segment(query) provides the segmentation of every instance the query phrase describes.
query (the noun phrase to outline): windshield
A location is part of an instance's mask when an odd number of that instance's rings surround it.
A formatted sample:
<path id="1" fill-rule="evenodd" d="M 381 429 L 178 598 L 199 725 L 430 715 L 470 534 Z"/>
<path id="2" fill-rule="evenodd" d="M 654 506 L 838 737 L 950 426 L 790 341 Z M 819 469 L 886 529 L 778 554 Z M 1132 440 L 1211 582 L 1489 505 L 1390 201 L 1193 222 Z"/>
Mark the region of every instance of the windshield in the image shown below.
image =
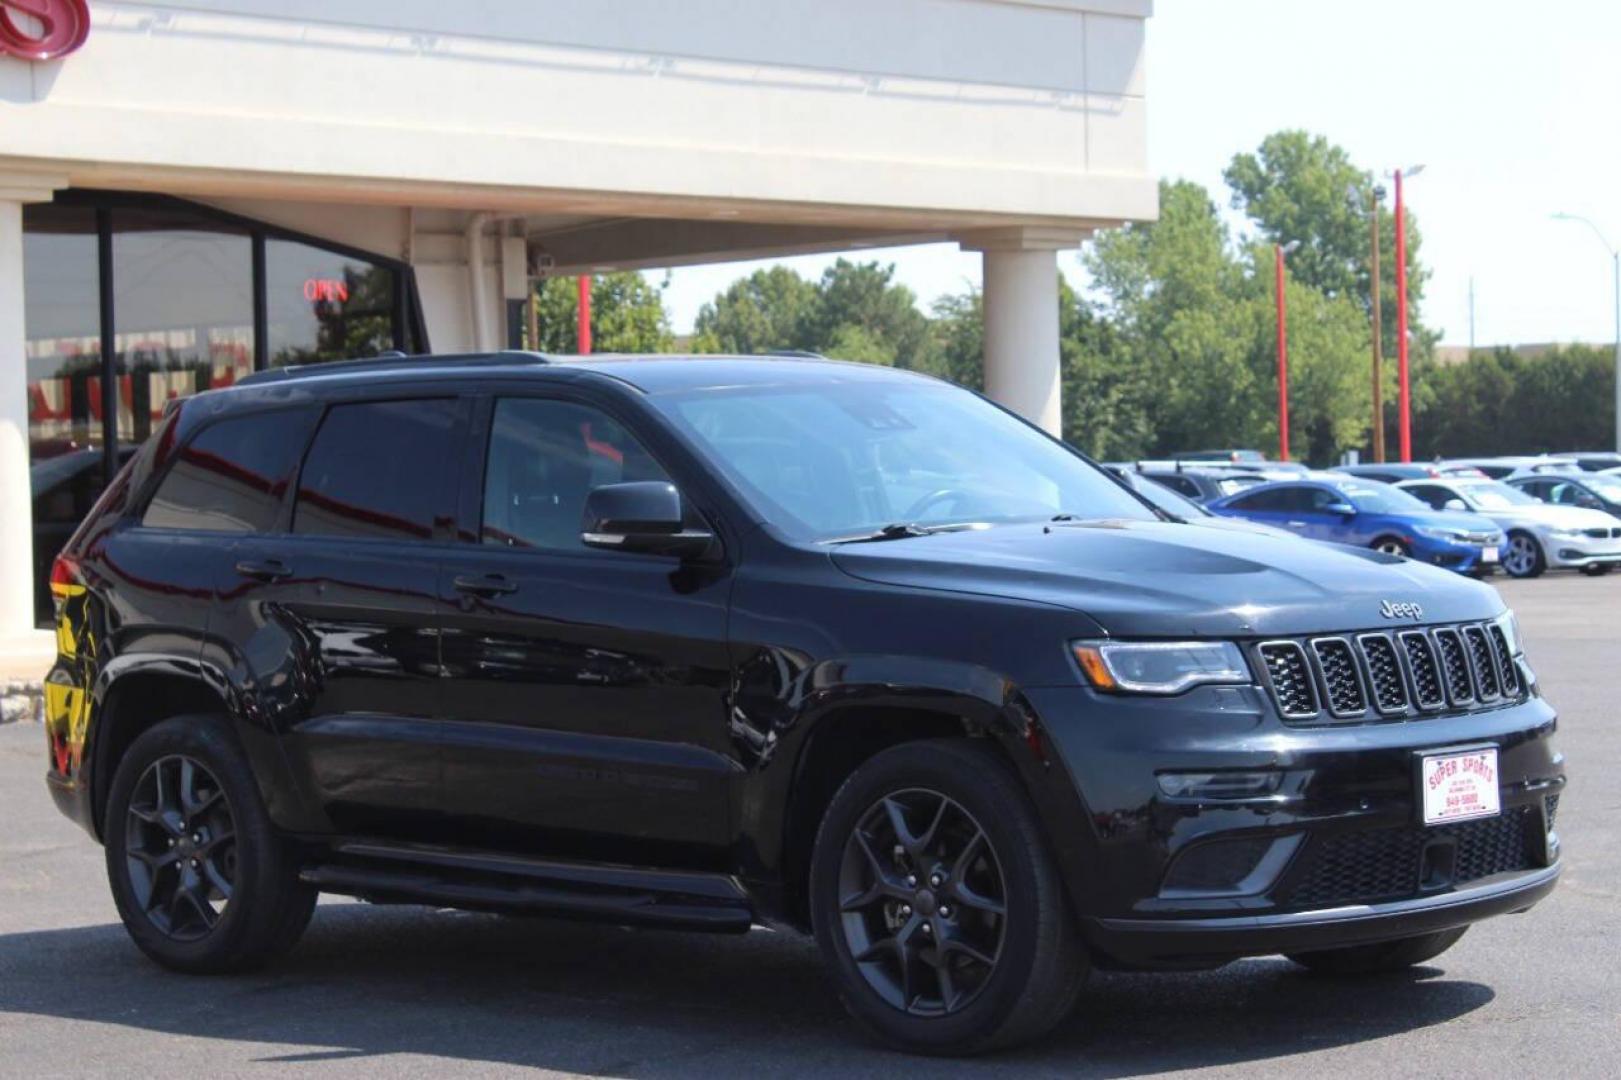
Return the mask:
<path id="1" fill-rule="evenodd" d="M 1588 475 L 1583 477 L 1583 483 L 1592 491 L 1607 501 L 1613 503 L 1621 503 L 1621 478 L 1605 476 Z"/>
<path id="2" fill-rule="evenodd" d="M 856 536 L 896 523 L 936 524 L 1044 520 L 1054 517 L 1155 519 L 1150 509 L 1086 461 L 977 396 L 949 385 L 919 378 L 779 386 L 737 386 L 652 396 L 651 401 L 689 436 L 764 518 L 798 540 L 817 540 Z"/>
<path id="3" fill-rule="evenodd" d="M 1520 490 L 1500 482 L 1492 481 L 1454 485 L 1459 493 L 1474 507 L 1488 511 L 1509 509 L 1517 506 L 1536 505 L 1538 500 Z"/>
<path id="4" fill-rule="evenodd" d="M 1190 499 L 1149 478 L 1136 473 L 1126 473 L 1123 478 L 1129 486 L 1158 508 L 1174 516 L 1185 520 L 1213 516 L 1212 512 Z"/>
<path id="5" fill-rule="evenodd" d="M 1384 484 L 1340 484 L 1337 489 L 1348 498 L 1359 511 L 1375 513 L 1402 513 L 1431 510 L 1429 506 L 1406 492 Z"/>

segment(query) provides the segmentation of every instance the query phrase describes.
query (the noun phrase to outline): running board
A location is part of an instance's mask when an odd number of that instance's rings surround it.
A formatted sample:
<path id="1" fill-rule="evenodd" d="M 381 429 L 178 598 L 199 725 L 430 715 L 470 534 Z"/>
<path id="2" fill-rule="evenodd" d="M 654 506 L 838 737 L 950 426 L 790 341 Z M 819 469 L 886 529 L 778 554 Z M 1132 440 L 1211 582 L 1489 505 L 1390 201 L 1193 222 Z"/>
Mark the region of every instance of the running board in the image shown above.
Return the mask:
<path id="1" fill-rule="evenodd" d="M 720 932 L 745 932 L 754 922 L 752 903 L 739 881 L 728 875 L 558 861 L 433 847 L 345 841 L 329 851 L 328 860 L 305 868 L 299 878 L 322 891 L 349 895 L 379 903 L 422 903 L 484 911 L 545 914 L 619 923 L 631 923 Z"/>

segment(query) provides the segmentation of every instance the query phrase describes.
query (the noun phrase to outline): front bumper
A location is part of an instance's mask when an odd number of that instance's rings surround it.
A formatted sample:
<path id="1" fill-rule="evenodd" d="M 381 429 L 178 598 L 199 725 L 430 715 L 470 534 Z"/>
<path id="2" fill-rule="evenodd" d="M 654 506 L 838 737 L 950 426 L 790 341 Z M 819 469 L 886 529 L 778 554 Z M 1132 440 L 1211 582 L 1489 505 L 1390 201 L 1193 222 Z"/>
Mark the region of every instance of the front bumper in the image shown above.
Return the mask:
<path id="1" fill-rule="evenodd" d="M 1410 900 L 1351 906 L 1339 909 L 1266 915 L 1184 919 L 1171 922 L 1161 919 L 1104 919 L 1096 922 L 1117 962 L 1133 966 L 1195 965 L 1223 962 L 1234 957 L 1337 948 L 1426 934 L 1467 925 L 1492 916 L 1524 911 L 1551 893 L 1563 868 L 1557 862 L 1551 866 L 1474 883 L 1449 893 Z"/>
<path id="2" fill-rule="evenodd" d="M 1500 545 L 1496 543 L 1487 545 L 1454 542 L 1415 534 L 1412 539 L 1411 556 L 1414 560 L 1466 574 L 1493 573 L 1499 564 L 1497 558 L 1488 559 L 1485 553 L 1490 548 L 1500 553 Z"/>
<path id="3" fill-rule="evenodd" d="M 1259 688 L 1205 687 L 1174 698 L 1108 697 L 1082 687 L 1026 691 L 1067 777 L 1088 823 L 1077 836 L 1075 822 L 1048 824 L 1069 831 L 1068 842 L 1055 843 L 1084 930 L 1099 957 L 1126 966 L 1211 966 L 1240 956 L 1357 944 L 1430 932 L 1529 907 L 1551 889 L 1558 875 L 1558 841 L 1552 825 L 1564 779 L 1563 757 L 1552 746 L 1557 717 L 1538 696 L 1480 711 L 1383 722 L 1285 724 Z M 1426 753 L 1483 745 L 1498 749 L 1502 814 L 1480 822 L 1425 828 L 1418 807 L 1417 760 Z M 1184 870 L 1211 851 L 1239 852 L 1240 863 L 1227 880 L 1190 882 Z M 1203 792 L 1181 793 L 1166 778 L 1198 775 L 1270 779 L 1267 784 L 1218 784 Z"/>
<path id="4" fill-rule="evenodd" d="M 1611 539 L 1601 540 L 1585 537 L 1574 539 L 1562 539 L 1549 536 L 1542 539 L 1546 563 L 1551 568 L 1578 568 L 1590 565 L 1611 564 L 1621 564 L 1621 541 Z"/>

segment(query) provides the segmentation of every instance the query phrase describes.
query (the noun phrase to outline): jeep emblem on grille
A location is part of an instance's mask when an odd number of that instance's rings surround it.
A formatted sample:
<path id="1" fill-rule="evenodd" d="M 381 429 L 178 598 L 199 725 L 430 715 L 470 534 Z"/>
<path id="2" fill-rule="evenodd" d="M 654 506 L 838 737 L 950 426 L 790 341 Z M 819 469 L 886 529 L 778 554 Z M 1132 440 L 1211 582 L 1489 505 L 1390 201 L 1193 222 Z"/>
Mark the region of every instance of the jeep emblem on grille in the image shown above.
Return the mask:
<path id="1" fill-rule="evenodd" d="M 1389 600 L 1381 601 L 1379 612 L 1381 616 L 1390 619 L 1402 619 L 1409 618 L 1415 620 L 1422 618 L 1423 610 L 1419 604 L 1410 602 L 1397 602 Z"/>

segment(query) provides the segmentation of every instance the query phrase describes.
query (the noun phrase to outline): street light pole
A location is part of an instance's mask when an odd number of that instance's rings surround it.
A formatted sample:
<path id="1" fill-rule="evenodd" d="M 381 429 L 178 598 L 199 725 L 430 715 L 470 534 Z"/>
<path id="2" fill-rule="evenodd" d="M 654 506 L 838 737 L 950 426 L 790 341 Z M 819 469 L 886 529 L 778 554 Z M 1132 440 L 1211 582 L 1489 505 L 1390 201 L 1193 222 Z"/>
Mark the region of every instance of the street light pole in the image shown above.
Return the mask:
<path id="1" fill-rule="evenodd" d="M 1286 318 L 1285 257 L 1299 247 L 1301 241 L 1295 240 L 1285 245 L 1274 245 L 1275 262 L 1276 321 L 1278 377 L 1278 419 L 1279 461 L 1290 461 L 1288 402 L 1288 372 Z"/>
<path id="2" fill-rule="evenodd" d="M 1553 215 L 1554 219 L 1575 221 L 1586 225 L 1599 240 L 1612 260 L 1614 295 L 1615 352 L 1616 379 L 1615 396 L 1615 440 L 1617 449 L 1621 451 L 1621 251 L 1612 246 L 1605 235 L 1594 222 L 1583 216 L 1560 212 Z"/>
<path id="3" fill-rule="evenodd" d="M 1399 387 L 1399 442 L 1400 460 L 1405 463 L 1411 462 L 1411 406 L 1409 358 L 1405 218 L 1403 191 L 1404 170 L 1398 169 L 1394 171 L 1395 264 L 1398 313 L 1397 318 L 1398 371 Z M 1408 176 L 1415 176 L 1424 168 L 1421 164 L 1405 170 Z"/>

